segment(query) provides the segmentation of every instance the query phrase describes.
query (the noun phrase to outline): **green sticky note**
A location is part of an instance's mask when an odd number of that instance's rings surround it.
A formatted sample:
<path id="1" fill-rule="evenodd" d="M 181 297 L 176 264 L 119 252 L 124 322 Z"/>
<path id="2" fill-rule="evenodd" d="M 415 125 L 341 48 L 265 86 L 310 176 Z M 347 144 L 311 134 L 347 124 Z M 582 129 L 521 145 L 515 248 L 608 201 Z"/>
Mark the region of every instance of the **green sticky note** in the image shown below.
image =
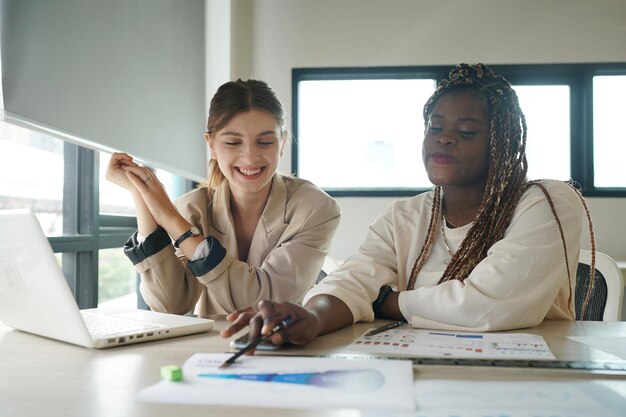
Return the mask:
<path id="1" fill-rule="evenodd" d="M 171 381 L 182 381 L 183 378 L 182 369 L 177 366 L 173 365 L 167 365 L 161 367 L 160 372 L 163 379 Z"/>

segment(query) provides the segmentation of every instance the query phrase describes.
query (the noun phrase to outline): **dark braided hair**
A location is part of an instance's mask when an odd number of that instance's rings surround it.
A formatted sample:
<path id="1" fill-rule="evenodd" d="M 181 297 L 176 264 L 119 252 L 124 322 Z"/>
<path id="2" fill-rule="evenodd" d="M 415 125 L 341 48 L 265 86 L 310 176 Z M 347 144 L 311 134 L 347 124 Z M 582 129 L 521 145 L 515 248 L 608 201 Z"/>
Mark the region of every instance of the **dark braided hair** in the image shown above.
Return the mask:
<path id="1" fill-rule="evenodd" d="M 562 228 L 551 198 L 543 186 L 537 181 L 528 182 L 526 178 L 527 170 L 526 147 L 527 127 L 525 117 L 520 107 L 517 95 L 508 81 L 483 64 L 472 65 L 460 64 L 449 73 L 449 78 L 441 81 L 436 90 L 424 106 L 423 112 L 426 128 L 431 114 L 440 97 L 450 92 L 465 91 L 473 92 L 484 99 L 490 119 L 489 165 L 486 183 L 479 209 L 473 224 L 439 280 L 439 284 L 454 279 L 464 281 L 478 264 L 487 256 L 488 249 L 504 237 L 505 232 L 512 219 L 514 211 L 523 193 L 531 186 L 535 185 L 542 189 L 548 201 L 559 228 L 563 244 L 567 272 L 570 285 L 570 306 L 572 297 L 571 280 L 566 246 Z M 407 290 L 413 289 L 418 275 L 425 263 L 435 240 L 439 224 L 442 220 L 442 186 L 435 186 L 433 204 L 427 236 L 410 275 Z M 583 204 L 589 220 L 589 213 L 580 193 L 576 190 Z M 582 309 L 587 307 L 590 290 Z M 595 249 L 592 236 L 592 252 Z M 593 237 L 591 222 L 589 222 L 590 230 Z M 594 271 L 595 264 L 590 269 Z"/>

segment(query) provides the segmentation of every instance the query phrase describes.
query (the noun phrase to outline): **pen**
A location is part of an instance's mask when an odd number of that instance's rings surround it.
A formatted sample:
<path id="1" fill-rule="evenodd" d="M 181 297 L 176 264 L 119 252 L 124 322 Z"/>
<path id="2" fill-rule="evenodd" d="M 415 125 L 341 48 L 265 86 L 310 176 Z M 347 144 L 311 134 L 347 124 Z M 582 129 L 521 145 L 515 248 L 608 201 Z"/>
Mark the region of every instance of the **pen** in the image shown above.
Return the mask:
<path id="1" fill-rule="evenodd" d="M 289 316 L 271 329 L 270 333 L 265 336 L 258 337 L 247 345 L 242 349 L 238 352 L 229 358 L 218 367 L 218 369 L 225 369 L 231 364 L 236 361 L 237 358 L 250 351 L 263 342 L 269 339 L 272 335 L 281 330 L 286 328 L 291 322 L 291 318 Z"/>
<path id="2" fill-rule="evenodd" d="M 400 326 L 406 323 L 405 321 L 401 320 L 394 322 L 382 326 L 372 330 L 366 333 L 365 336 L 371 336 Z"/>

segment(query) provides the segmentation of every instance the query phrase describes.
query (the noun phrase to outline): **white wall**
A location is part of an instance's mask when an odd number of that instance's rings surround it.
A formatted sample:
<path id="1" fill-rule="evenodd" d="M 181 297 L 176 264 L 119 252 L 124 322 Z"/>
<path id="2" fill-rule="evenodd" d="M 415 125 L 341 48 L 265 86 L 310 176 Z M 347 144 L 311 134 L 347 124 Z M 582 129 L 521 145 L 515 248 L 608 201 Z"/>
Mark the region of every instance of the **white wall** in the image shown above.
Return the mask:
<path id="1" fill-rule="evenodd" d="M 610 62 L 626 62 L 626 1 L 621 0 L 301 0 L 232 0 L 232 77 L 259 78 L 268 81 L 290 111 L 291 107 L 291 69 L 298 67 L 434 65 L 454 65 L 459 62 L 498 64 Z M 338 198 L 343 210 L 343 217 L 331 251 L 332 256 L 344 258 L 354 252 L 365 235 L 368 224 L 394 200 L 387 198 Z M 626 249 L 622 236 L 626 236 L 626 221 L 622 216 L 626 208 L 626 199 L 594 198 L 589 200 L 596 229 L 598 248 L 618 260 L 626 260 Z M 291 171 L 290 148 L 280 166 L 283 172 Z"/>

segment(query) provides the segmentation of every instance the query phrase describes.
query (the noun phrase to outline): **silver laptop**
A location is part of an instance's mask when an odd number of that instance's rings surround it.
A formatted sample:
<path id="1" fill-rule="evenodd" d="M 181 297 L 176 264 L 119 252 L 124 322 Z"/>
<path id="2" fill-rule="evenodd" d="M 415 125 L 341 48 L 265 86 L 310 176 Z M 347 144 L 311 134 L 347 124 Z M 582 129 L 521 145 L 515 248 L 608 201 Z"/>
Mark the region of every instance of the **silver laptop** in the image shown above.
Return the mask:
<path id="1" fill-rule="evenodd" d="M 0 320 L 7 326 L 42 336 L 91 348 L 105 348 L 209 331 L 213 328 L 213 320 L 133 309 L 113 313 L 97 309 L 79 310 L 66 280 L 54 256 L 51 248 L 35 216 L 30 211 L 6 210 L 0 212 Z"/>

